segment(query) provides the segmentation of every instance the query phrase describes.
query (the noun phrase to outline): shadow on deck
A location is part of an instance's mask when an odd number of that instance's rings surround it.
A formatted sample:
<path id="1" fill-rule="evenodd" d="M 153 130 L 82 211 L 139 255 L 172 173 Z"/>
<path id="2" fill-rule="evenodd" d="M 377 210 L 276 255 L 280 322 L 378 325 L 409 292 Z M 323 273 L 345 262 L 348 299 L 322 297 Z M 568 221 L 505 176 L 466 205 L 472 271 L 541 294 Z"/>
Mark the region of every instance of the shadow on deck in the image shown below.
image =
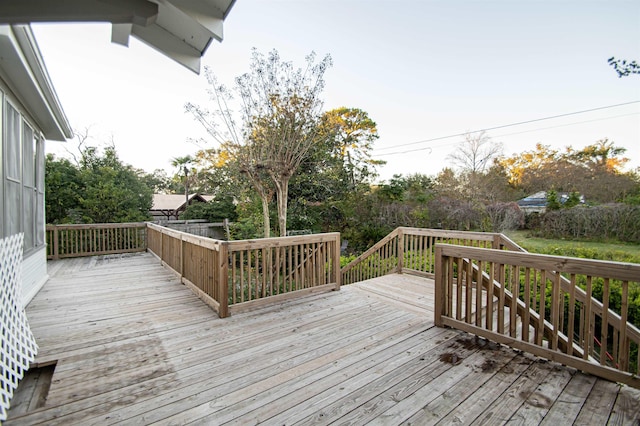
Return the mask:
<path id="1" fill-rule="evenodd" d="M 504 423 L 508 421 L 550 424 L 638 424 L 640 392 L 506 348 L 458 331 L 433 326 L 433 289 L 428 280 L 406 275 L 394 275 L 347 286 L 336 292 L 313 295 L 221 319 L 157 262 L 153 256 L 143 253 L 135 255 L 73 259 L 50 264 L 51 279 L 28 307 L 27 315 L 40 347 L 37 363 L 57 362 L 45 406 L 23 415 L 11 414 L 6 424 L 172 424 L 320 424 L 337 423 L 393 425 L 397 424 Z"/>

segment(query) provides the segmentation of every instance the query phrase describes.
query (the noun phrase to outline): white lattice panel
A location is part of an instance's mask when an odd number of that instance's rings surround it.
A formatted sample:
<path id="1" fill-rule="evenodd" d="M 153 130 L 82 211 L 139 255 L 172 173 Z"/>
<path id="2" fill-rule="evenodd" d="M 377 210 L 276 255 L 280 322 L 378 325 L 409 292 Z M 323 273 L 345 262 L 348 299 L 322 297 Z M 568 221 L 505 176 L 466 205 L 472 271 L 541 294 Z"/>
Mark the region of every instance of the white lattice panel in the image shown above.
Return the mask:
<path id="1" fill-rule="evenodd" d="M 0 364 L 2 371 L 0 378 L 0 421 L 6 420 L 6 416 L 13 394 L 29 365 L 35 358 L 37 347 L 34 337 L 30 329 L 22 304 L 21 278 L 23 234 L 19 234 L 0 240 L 0 317 L 0 323 L 2 330 L 0 352 Z"/>

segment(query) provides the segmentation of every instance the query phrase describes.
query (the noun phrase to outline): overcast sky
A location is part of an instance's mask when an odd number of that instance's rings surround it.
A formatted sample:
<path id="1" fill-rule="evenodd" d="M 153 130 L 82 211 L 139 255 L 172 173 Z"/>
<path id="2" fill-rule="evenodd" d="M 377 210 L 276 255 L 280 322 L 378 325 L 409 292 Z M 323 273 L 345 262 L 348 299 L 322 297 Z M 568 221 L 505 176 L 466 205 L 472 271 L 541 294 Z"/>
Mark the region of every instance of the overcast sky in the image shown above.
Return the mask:
<path id="1" fill-rule="evenodd" d="M 202 61 L 213 69 L 221 81 L 231 85 L 234 77 L 247 71 L 252 46 L 265 53 L 277 48 L 282 58 L 302 67 L 305 55 L 314 50 L 320 57 L 330 53 L 334 64 L 326 73 L 325 110 L 343 106 L 364 109 L 377 123 L 380 136 L 374 154 L 389 163 L 380 169 L 381 179 L 388 179 L 394 174 L 420 173 L 434 175 L 451 162 L 446 159 L 467 132 L 568 114 L 562 117 L 488 131 L 493 140 L 503 142 L 505 155 L 534 149 L 536 142 L 558 148 L 570 145 L 578 149 L 607 137 L 626 149 L 633 168 L 640 165 L 640 75 L 619 78 L 607 61 L 610 56 L 640 61 L 640 1 L 571 1 L 505 1 L 254 0 L 237 0 L 225 23 L 225 41 L 212 43 Z M 187 139 L 204 135 L 198 124 L 183 110 L 186 101 L 207 105 L 206 80 L 132 38 L 128 48 L 110 43 L 110 24 L 33 24 L 33 28 L 57 92 L 74 130 L 91 126 L 91 134 L 101 140 L 113 139 L 122 161 L 150 172 L 159 167 L 171 171 L 171 158 L 195 153 L 199 148 Z M 62 153 L 63 143 L 49 142 L 48 151 Z"/>

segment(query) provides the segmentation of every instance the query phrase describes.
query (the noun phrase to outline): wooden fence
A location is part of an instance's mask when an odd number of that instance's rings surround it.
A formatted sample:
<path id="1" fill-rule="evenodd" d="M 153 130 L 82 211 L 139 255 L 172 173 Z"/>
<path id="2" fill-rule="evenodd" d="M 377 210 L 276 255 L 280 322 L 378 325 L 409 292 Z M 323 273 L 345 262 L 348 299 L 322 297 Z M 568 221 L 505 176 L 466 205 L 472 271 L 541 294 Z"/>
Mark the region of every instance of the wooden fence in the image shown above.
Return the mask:
<path id="1" fill-rule="evenodd" d="M 46 225 L 47 259 L 53 259 L 134 252 L 145 251 L 147 247 L 146 223 L 119 223 L 115 224 L 85 224 L 63 225 Z"/>
<path id="2" fill-rule="evenodd" d="M 295 297 L 313 292 L 335 290 L 340 288 L 339 258 L 340 238 L 338 233 L 321 234 L 304 236 L 235 241 L 221 241 L 195 236 L 149 223 L 148 234 L 148 249 L 161 259 L 164 265 L 174 270 L 190 288 L 222 317 L 269 303 L 280 301 L 284 298 Z"/>
<path id="3" fill-rule="evenodd" d="M 433 278 L 435 271 L 435 257 L 434 246 L 439 243 L 444 243 L 468 246 L 523 251 L 518 245 L 503 235 L 498 233 L 471 232 L 399 227 L 392 232 L 342 269 L 342 284 L 348 284 L 374 278 L 392 273 L 410 273 Z"/>
<path id="4" fill-rule="evenodd" d="M 436 248 L 435 303 L 435 325 L 454 327 L 608 379 L 639 387 L 640 358 L 638 352 L 640 341 L 640 330 L 628 321 L 628 301 L 631 287 L 640 285 L 640 265 L 513 252 L 508 251 L 438 244 Z M 618 312 L 612 309 L 617 295 L 621 295 Z"/>

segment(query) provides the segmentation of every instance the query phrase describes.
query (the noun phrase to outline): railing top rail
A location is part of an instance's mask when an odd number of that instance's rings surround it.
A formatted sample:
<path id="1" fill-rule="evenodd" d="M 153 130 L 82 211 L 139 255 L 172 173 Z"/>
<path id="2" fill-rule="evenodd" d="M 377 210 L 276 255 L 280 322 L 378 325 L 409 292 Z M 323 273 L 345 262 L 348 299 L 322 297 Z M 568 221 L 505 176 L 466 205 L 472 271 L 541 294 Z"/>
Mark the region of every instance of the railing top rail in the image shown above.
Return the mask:
<path id="1" fill-rule="evenodd" d="M 241 240 L 227 241 L 198 236 L 185 232 L 176 230 L 152 223 L 147 223 L 147 227 L 171 236 L 195 244 L 207 246 L 217 250 L 222 245 L 226 245 L 230 252 L 244 250 L 249 250 L 280 246 L 284 247 L 299 244 L 325 242 L 334 241 L 340 237 L 340 233 L 335 232 L 331 233 L 315 234 L 299 236 L 281 237 L 276 237 L 253 240 Z"/>
<path id="2" fill-rule="evenodd" d="M 500 234 L 500 240 L 501 244 L 505 246 L 507 248 L 512 251 L 524 252 L 528 252 L 527 250 L 523 248 L 512 240 L 507 236 L 503 234 Z"/>
<path id="3" fill-rule="evenodd" d="M 396 229 L 399 230 L 404 234 L 432 236 L 443 238 L 449 238 L 472 239 L 483 241 L 493 241 L 495 237 L 501 235 L 497 233 L 493 233 L 470 231 L 457 231 L 436 229 L 424 228 L 400 227 Z"/>
<path id="4" fill-rule="evenodd" d="M 334 241 L 340 237 L 340 233 L 334 232 L 332 233 L 326 233 L 295 236 L 279 237 L 275 237 L 251 240 L 236 240 L 226 242 L 230 251 L 251 250 L 272 247 L 283 247 L 307 243 L 317 243 Z"/>
<path id="5" fill-rule="evenodd" d="M 489 249 L 443 244 L 436 244 L 436 248 L 442 249 L 442 255 L 470 258 L 477 260 L 529 267 L 551 271 L 580 274 L 627 281 L 640 282 L 640 264 L 565 257 L 559 256 Z"/>
<path id="6" fill-rule="evenodd" d="M 383 246 L 393 239 L 397 237 L 401 228 L 397 228 L 382 239 L 352 261 L 341 270 L 342 274 L 343 273 L 347 272 L 364 259 L 376 252 L 379 248 Z"/>
<path id="7" fill-rule="evenodd" d="M 46 227 L 47 230 L 52 230 L 56 229 L 61 230 L 70 229 L 68 230 L 77 229 L 99 229 L 122 228 L 132 228 L 145 227 L 147 223 L 145 222 L 131 222 L 127 223 L 111 223 L 89 224 L 47 224 Z"/>

